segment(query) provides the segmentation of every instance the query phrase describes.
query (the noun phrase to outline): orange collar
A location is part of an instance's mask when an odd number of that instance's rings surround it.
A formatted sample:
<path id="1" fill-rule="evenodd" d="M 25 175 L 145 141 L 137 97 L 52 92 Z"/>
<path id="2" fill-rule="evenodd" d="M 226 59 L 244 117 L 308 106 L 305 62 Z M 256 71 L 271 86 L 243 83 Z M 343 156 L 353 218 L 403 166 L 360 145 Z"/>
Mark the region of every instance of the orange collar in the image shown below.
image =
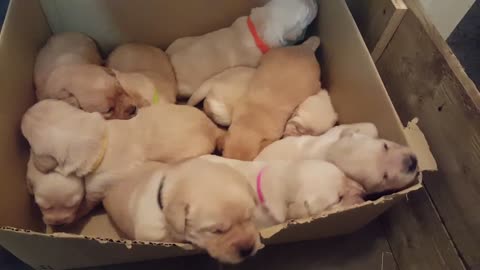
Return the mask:
<path id="1" fill-rule="evenodd" d="M 257 46 L 263 54 L 267 53 L 268 52 L 270 48 L 263 40 L 259 35 L 253 22 L 250 16 L 248 16 L 247 23 L 248 27 L 253 38 Z"/>

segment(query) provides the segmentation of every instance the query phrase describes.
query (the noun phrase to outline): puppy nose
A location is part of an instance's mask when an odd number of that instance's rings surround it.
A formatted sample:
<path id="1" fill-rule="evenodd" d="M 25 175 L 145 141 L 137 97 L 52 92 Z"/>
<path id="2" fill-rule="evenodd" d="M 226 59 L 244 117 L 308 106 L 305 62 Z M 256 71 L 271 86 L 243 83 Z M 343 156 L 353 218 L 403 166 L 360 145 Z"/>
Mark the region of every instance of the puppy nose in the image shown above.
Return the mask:
<path id="1" fill-rule="evenodd" d="M 407 170 L 407 172 L 411 173 L 417 171 L 418 161 L 415 155 L 410 155 L 404 159 L 404 165 Z"/>
<path id="2" fill-rule="evenodd" d="M 245 258 L 251 256 L 253 254 L 254 248 L 253 246 L 249 246 L 249 247 L 240 248 L 239 251 L 240 256 L 243 258 Z"/>
<path id="3" fill-rule="evenodd" d="M 137 111 L 137 107 L 132 105 L 132 106 L 127 107 L 126 111 L 125 109 L 125 114 L 132 117 L 136 115 Z"/>

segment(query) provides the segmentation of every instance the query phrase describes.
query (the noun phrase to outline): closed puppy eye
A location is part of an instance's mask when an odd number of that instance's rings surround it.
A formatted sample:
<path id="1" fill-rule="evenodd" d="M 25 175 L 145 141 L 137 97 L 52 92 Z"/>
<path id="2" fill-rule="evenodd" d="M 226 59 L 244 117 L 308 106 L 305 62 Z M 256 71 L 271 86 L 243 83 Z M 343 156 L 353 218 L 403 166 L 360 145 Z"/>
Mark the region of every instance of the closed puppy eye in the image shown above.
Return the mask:
<path id="1" fill-rule="evenodd" d="M 110 107 L 106 113 L 112 113 L 114 111 L 114 107 L 112 107 L 114 106 Z"/>
<path id="2" fill-rule="evenodd" d="M 389 146 L 385 143 L 384 142 L 384 147 L 385 151 L 388 151 L 389 150 Z"/>
<path id="3" fill-rule="evenodd" d="M 211 233 L 219 235 L 227 233 L 230 229 L 231 228 L 212 228 L 210 231 Z"/>
<path id="4" fill-rule="evenodd" d="M 388 179 L 388 174 L 386 173 L 384 173 L 383 179 L 386 180 Z"/>

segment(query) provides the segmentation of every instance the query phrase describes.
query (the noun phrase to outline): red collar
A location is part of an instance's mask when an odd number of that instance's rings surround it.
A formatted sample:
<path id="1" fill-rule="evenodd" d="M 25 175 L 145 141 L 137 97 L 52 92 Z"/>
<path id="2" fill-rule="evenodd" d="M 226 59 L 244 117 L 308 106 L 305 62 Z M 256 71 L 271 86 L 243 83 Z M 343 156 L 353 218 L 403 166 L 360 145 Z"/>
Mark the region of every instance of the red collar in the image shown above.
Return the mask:
<path id="1" fill-rule="evenodd" d="M 257 195 L 261 204 L 264 204 L 265 202 L 264 196 L 261 187 L 261 183 L 264 172 L 266 168 L 267 167 L 263 167 L 259 172 L 256 179 L 256 185 Z"/>
<path id="2" fill-rule="evenodd" d="M 270 48 L 259 35 L 253 22 L 250 16 L 248 16 L 247 23 L 248 27 L 253 38 L 257 46 L 263 54 L 267 53 L 268 52 Z"/>

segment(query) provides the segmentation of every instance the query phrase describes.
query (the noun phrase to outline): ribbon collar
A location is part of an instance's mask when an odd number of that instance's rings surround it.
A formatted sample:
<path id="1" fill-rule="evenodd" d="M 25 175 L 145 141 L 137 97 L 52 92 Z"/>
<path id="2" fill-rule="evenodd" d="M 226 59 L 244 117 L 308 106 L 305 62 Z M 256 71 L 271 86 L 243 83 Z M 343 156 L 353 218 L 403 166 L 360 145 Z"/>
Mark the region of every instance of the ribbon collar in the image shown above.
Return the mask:
<path id="1" fill-rule="evenodd" d="M 90 171 L 90 173 L 92 173 L 96 171 L 101 164 L 103 160 L 107 149 L 108 141 L 108 135 L 105 135 L 103 139 L 102 140 L 102 144 L 100 153 L 96 161 L 93 163 L 92 168 Z"/>
<path id="2" fill-rule="evenodd" d="M 262 179 L 265 169 L 266 171 L 266 166 L 259 171 L 259 172 L 256 179 L 256 185 L 257 195 L 259 200 L 261 204 L 264 204 L 265 202 L 264 194 L 263 194 L 261 186 Z"/>
<path id="3" fill-rule="evenodd" d="M 256 45 L 263 54 L 267 53 L 270 49 L 270 48 L 259 35 L 255 26 L 250 16 L 248 16 L 247 20 L 247 24 L 251 34 L 256 44 Z"/>

